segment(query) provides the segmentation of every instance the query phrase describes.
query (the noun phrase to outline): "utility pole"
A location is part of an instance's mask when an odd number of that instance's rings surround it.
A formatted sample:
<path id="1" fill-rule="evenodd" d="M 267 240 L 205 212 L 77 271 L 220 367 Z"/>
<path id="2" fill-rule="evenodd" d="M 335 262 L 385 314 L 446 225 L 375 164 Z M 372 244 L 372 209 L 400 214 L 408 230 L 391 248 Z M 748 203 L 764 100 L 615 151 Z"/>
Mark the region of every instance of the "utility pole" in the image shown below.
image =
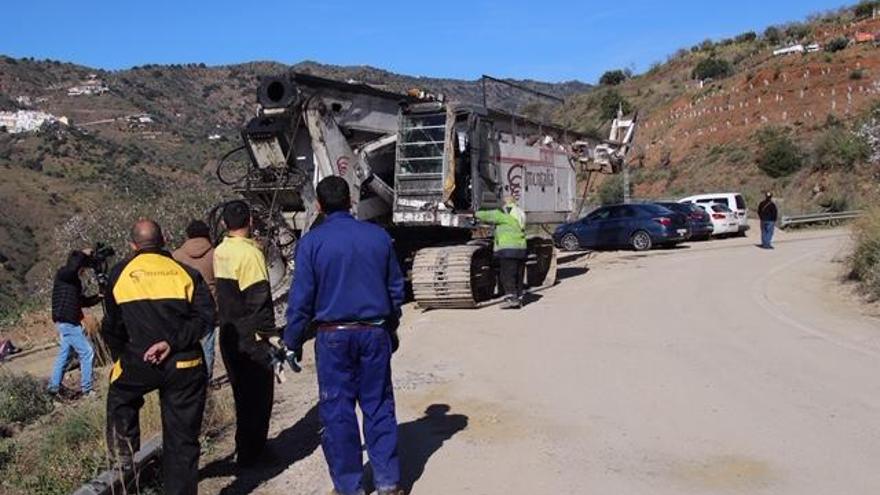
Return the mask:
<path id="1" fill-rule="evenodd" d="M 623 203 L 628 205 L 631 201 L 630 182 L 630 173 L 626 153 L 623 154 L 622 171 Z M 623 119 L 623 111 L 622 104 L 618 106 L 617 119 L 618 122 Z M 610 137 L 615 141 L 619 142 L 623 140 L 623 136 L 618 135 L 614 135 Z"/>

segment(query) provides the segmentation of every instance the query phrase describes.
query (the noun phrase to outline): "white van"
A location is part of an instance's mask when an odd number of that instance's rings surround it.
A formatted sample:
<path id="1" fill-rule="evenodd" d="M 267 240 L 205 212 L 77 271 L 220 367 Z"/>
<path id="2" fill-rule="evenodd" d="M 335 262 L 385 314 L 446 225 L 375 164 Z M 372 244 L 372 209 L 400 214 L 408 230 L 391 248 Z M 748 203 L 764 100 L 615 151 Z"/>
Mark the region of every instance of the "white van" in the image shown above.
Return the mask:
<path id="1" fill-rule="evenodd" d="M 738 231 L 739 235 L 744 235 L 749 228 L 748 219 L 748 209 L 745 201 L 741 193 L 731 192 L 729 193 L 722 193 L 704 194 L 692 196 L 680 199 L 679 203 L 711 204 L 714 203 L 726 205 L 734 212 L 736 212 L 737 220 L 739 224 Z"/>

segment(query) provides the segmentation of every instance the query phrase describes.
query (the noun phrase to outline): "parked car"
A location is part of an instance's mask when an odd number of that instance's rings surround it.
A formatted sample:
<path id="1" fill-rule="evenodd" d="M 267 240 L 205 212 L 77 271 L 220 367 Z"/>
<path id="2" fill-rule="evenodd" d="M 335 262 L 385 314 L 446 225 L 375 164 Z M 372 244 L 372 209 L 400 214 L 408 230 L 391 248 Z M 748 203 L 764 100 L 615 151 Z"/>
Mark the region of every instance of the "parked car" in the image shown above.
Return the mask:
<path id="1" fill-rule="evenodd" d="M 737 234 L 739 231 L 739 223 L 734 212 L 724 204 L 709 204 L 697 203 L 697 206 L 703 208 L 710 216 L 713 226 L 712 236 L 716 236 Z"/>
<path id="2" fill-rule="evenodd" d="M 686 240 L 689 234 L 688 221 L 686 216 L 655 204 L 619 204 L 600 207 L 582 219 L 558 226 L 553 236 L 556 245 L 566 250 L 616 248 L 628 246 L 638 251 L 644 251 L 658 245 L 672 245 Z"/>
<path id="3" fill-rule="evenodd" d="M 695 203 L 657 202 L 655 204 L 666 208 L 672 211 L 686 215 L 688 217 L 690 236 L 690 240 L 707 240 L 713 235 L 714 227 L 710 214 Z"/>
<path id="4" fill-rule="evenodd" d="M 688 202 L 702 204 L 719 204 L 724 205 L 734 212 L 738 223 L 738 229 L 737 233 L 744 236 L 749 229 L 748 218 L 748 209 L 745 201 L 743 197 L 740 193 L 732 192 L 722 193 L 704 194 L 687 197 L 679 200 L 680 203 Z"/>

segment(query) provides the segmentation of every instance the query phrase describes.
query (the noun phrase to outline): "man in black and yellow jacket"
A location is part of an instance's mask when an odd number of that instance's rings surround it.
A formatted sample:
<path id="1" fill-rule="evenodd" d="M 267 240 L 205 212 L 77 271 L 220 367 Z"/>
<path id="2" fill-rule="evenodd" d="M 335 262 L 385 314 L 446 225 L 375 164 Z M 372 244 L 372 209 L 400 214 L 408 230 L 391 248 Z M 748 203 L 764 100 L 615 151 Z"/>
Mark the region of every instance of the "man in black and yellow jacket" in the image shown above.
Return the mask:
<path id="1" fill-rule="evenodd" d="M 276 332 L 274 312 L 266 262 L 260 246 L 250 238 L 252 219 L 249 206 L 241 201 L 232 201 L 224 207 L 222 217 L 228 234 L 214 252 L 214 269 L 220 328 L 220 349 L 233 391 L 236 413 L 236 441 L 237 462 L 240 467 L 247 467 L 256 463 L 266 443 L 274 395 L 274 374 L 270 356 L 271 348 L 265 338 Z"/>
<path id="2" fill-rule="evenodd" d="M 140 447 L 139 412 L 144 403 L 144 394 L 159 389 L 163 430 L 163 476 L 164 494 L 196 494 L 198 483 L 199 436 L 206 398 L 207 378 L 200 341 L 206 326 L 214 321 L 214 304 L 209 288 L 197 271 L 175 261 L 164 248 L 164 239 L 159 225 L 152 220 L 139 220 L 131 229 L 131 244 L 134 254 L 111 269 L 102 334 L 114 360 L 107 400 L 107 435 L 108 447 L 123 469 L 131 469 L 132 456 Z"/>

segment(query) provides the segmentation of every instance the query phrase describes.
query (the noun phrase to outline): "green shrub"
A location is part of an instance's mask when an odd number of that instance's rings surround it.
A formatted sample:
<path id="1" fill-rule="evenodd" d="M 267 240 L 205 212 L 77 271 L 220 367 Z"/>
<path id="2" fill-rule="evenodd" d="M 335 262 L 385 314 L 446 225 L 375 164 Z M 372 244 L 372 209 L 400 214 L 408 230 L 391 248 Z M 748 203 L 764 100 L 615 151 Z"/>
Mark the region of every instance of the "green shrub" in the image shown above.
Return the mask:
<path id="1" fill-rule="evenodd" d="M 874 299 L 880 298 L 880 209 L 875 208 L 870 211 L 857 222 L 853 231 L 854 235 L 855 247 L 853 253 L 849 259 L 850 277 L 860 282 L 868 294 Z"/>
<path id="2" fill-rule="evenodd" d="M 13 441 L 6 439 L 0 438 L 0 471 L 2 471 L 6 465 L 14 459 L 15 453 L 15 445 Z"/>
<path id="3" fill-rule="evenodd" d="M 795 143 L 781 130 L 774 128 L 765 128 L 757 132 L 759 148 L 757 155 L 757 166 L 768 176 L 774 178 L 784 177 L 792 174 L 803 166 L 803 154 Z"/>
<path id="4" fill-rule="evenodd" d="M 613 86 L 621 84 L 629 78 L 626 72 L 618 69 L 619 70 L 606 71 L 601 77 L 599 81 L 601 85 L 609 86 Z"/>
<path id="5" fill-rule="evenodd" d="M 812 34 L 812 29 L 809 25 L 796 23 L 791 25 L 786 29 L 785 33 L 790 39 L 797 40 L 802 40 L 808 37 Z"/>
<path id="6" fill-rule="evenodd" d="M 860 69 L 856 69 L 851 72 L 849 76 L 850 81 L 851 80 L 860 80 L 864 78 L 864 71 Z"/>
<path id="7" fill-rule="evenodd" d="M 753 31 L 749 31 L 738 35 L 734 38 L 735 42 L 740 43 L 750 42 L 757 39 L 757 34 Z"/>
<path id="8" fill-rule="evenodd" d="M 834 126 L 826 130 L 819 139 L 814 150 L 815 166 L 820 169 L 843 168 L 851 168 L 857 163 L 867 159 L 870 155 L 870 145 L 863 137 L 855 134 L 839 126 Z"/>
<path id="9" fill-rule="evenodd" d="M 29 423 L 52 410 L 52 402 L 41 381 L 29 374 L 0 373 L 0 420 L 4 423 Z"/>
<path id="10" fill-rule="evenodd" d="M 703 80 L 711 78 L 716 79 L 726 77 L 732 74 L 733 70 L 732 64 L 726 60 L 710 57 L 699 62 L 692 72 L 692 77 L 695 79 Z"/>
<path id="11" fill-rule="evenodd" d="M 833 213 L 850 211 L 850 199 L 846 196 L 834 196 L 819 202 L 819 204 L 825 211 Z"/>
<path id="12" fill-rule="evenodd" d="M 777 44 L 781 42 L 782 38 L 782 34 L 778 27 L 773 26 L 769 26 L 764 32 L 763 36 L 766 41 L 772 44 Z"/>
<path id="13" fill-rule="evenodd" d="M 623 113 L 626 114 L 632 112 L 633 108 L 630 102 L 618 92 L 615 90 L 607 90 L 599 97 L 599 105 L 601 118 L 606 121 L 617 117 L 618 109 L 622 109 Z"/>
<path id="14" fill-rule="evenodd" d="M 603 205 L 622 203 L 624 198 L 623 189 L 623 178 L 621 174 L 616 174 L 607 177 L 601 184 L 597 192 L 599 202 Z"/>
<path id="15" fill-rule="evenodd" d="M 70 493 L 85 481 L 95 476 L 108 465 L 107 456 L 103 441 L 104 425 L 104 400 L 93 400 L 67 412 L 43 426 L 39 436 L 16 440 L 15 458 L 9 462 L 2 473 L 16 493 L 39 494 L 61 494 Z"/>
<path id="16" fill-rule="evenodd" d="M 854 15 L 858 18 L 862 18 L 872 16 L 875 8 L 877 8 L 880 2 L 874 1 L 863 1 L 855 6 L 853 10 Z"/>
<path id="17" fill-rule="evenodd" d="M 826 44 L 824 48 L 826 52 L 833 53 L 840 51 L 846 48 L 849 44 L 849 39 L 845 37 L 838 37 L 833 39 Z"/>

